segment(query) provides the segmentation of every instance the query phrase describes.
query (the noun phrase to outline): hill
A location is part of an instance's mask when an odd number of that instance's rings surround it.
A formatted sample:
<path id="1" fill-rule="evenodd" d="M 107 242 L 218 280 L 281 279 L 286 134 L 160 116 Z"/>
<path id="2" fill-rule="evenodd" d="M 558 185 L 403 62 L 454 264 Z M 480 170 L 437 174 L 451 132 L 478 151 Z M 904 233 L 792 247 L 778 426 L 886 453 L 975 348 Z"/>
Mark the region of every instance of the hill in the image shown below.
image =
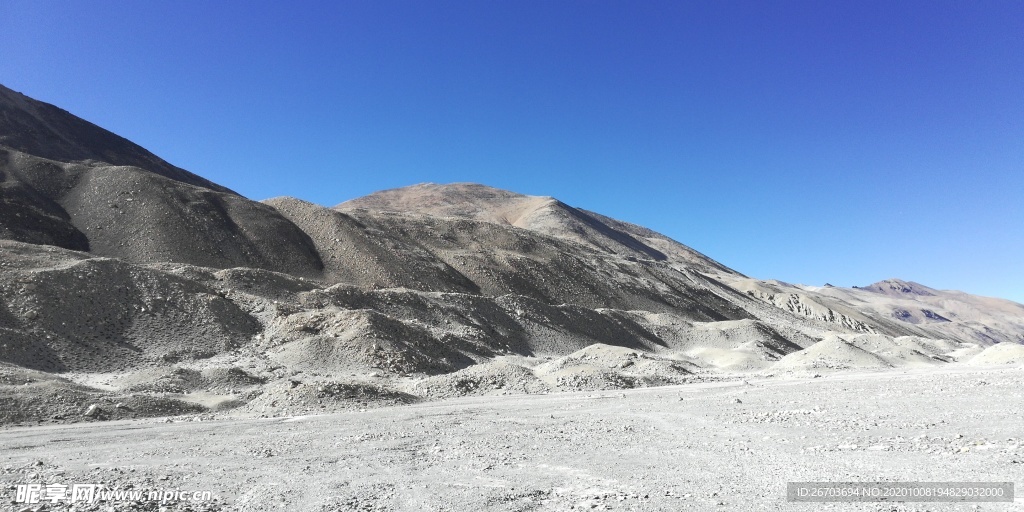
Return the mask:
<path id="1" fill-rule="evenodd" d="M 901 368 L 967 363 L 1017 364 L 1017 351 L 992 346 L 1024 343 L 1024 305 L 891 279 L 862 288 L 815 287 L 749 278 L 662 234 L 546 197 L 524 195 L 476 184 L 423 184 L 379 192 L 329 208 L 286 196 L 256 202 L 172 165 L 131 142 L 64 111 L 0 87 L 0 374 L 6 421 L 84 420 L 232 409 L 238 414 L 268 415 L 400 403 L 462 395 L 650 386 L 762 374 Z M 18 379 L 40 382 L 35 394 L 18 392 Z M 75 396 L 73 403 L 53 398 L 63 392 Z M 107 403 L 138 404 L 137 408 L 113 408 Z"/>

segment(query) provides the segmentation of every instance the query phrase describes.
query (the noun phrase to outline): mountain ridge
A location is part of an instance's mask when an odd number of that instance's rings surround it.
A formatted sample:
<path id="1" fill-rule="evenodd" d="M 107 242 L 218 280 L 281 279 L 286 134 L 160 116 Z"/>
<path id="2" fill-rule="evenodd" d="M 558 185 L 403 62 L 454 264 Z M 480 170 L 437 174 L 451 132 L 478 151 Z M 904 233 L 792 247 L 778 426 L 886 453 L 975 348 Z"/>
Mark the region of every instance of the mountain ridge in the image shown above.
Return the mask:
<path id="1" fill-rule="evenodd" d="M 89 165 L 104 163 L 114 166 L 128 166 L 137 167 L 177 181 L 213 190 L 238 195 L 234 191 L 173 165 L 127 139 L 106 130 L 53 105 L 36 100 L 0 84 L 0 145 L 24 153 L 56 161 Z"/>
<path id="2" fill-rule="evenodd" d="M 663 261 L 672 256 L 677 258 L 677 262 L 725 272 L 735 272 L 702 254 L 666 236 L 648 229 L 568 205 L 551 196 L 531 196 L 503 190 L 480 184 L 463 182 L 447 184 L 425 183 L 381 191 L 343 202 L 332 208 L 341 211 L 360 209 L 475 219 L 527 229 L 569 240 L 603 251 L 635 258 Z M 668 250 L 668 254 L 652 246 L 651 238 Z"/>
<path id="3" fill-rule="evenodd" d="M 172 165 L 126 139 L 46 103 L 39 102 L 0 85 L 0 237 L 32 243 L 44 243 L 142 263 L 169 261 L 219 267 L 246 266 L 285 271 L 313 277 L 323 268 L 307 236 L 271 208 L 249 200 L 221 186 Z"/>
<path id="4" fill-rule="evenodd" d="M 864 368 L 904 368 L 966 363 L 1015 363 L 1024 345 L 1024 305 L 890 279 L 861 288 L 814 287 L 750 278 L 660 233 L 542 196 L 529 196 L 477 184 L 421 184 L 378 192 L 329 207 L 283 196 L 255 202 L 174 167 L 143 149 L 65 111 L 0 89 L 0 397 L 12 412 L 0 419 L 42 417 L 33 394 L 2 383 L 41 378 L 43 389 L 74 390 L 82 400 L 150 400 L 159 407 L 109 412 L 108 416 L 165 414 L 170 404 L 182 411 L 232 409 L 254 414 L 320 411 L 326 397 L 307 389 L 359 389 L 355 400 L 330 398 L 330 408 L 367 403 L 367 393 L 380 393 L 384 403 L 518 390 L 533 392 L 651 386 L 751 374 L 768 375 Z M 223 389 L 200 399 L 185 391 Z"/>

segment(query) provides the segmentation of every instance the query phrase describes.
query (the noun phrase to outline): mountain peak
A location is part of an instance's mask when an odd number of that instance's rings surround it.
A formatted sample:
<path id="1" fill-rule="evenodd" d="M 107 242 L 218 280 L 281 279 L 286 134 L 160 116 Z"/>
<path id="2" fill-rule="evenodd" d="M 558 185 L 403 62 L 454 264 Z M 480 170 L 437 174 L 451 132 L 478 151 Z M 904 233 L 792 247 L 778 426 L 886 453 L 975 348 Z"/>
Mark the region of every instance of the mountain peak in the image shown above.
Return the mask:
<path id="1" fill-rule="evenodd" d="M 900 279 L 892 278 L 877 282 L 862 288 L 863 289 L 892 296 L 907 295 L 930 296 L 936 295 L 936 290 L 915 282 L 902 280 Z"/>
<path id="2" fill-rule="evenodd" d="M 505 224 L 528 229 L 531 217 L 540 210 L 551 207 L 568 207 L 556 199 L 546 196 L 531 196 L 476 183 L 459 182 L 448 184 L 423 183 L 405 187 L 380 191 L 339 204 L 334 209 L 341 211 L 356 209 L 399 212 L 442 217 L 458 217 L 500 224 Z"/>
<path id="3" fill-rule="evenodd" d="M 599 251 L 630 258 L 661 261 L 667 260 L 704 270 L 734 272 L 690 248 L 654 231 L 585 210 L 570 206 L 550 196 L 531 196 L 474 183 L 456 183 L 446 184 L 422 183 L 417 185 L 381 191 L 339 204 L 334 209 L 342 212 L 360 209 L 442 217 L 455 217 L 512 226 L 571 241 Z"/>
<path id="4" fill-rule="evenodd" d="M 345 210 L 361 208 L 370 210 L 399 211 L 443 216 L 464 217 L 498 222 L 507 221 L 500 213 L 538 199 L 552 199 L 526 195 L 475 183 L 462 182 L 447 184 L 427 183 L 380 191 L 339 204 L 334 209 Z"/>

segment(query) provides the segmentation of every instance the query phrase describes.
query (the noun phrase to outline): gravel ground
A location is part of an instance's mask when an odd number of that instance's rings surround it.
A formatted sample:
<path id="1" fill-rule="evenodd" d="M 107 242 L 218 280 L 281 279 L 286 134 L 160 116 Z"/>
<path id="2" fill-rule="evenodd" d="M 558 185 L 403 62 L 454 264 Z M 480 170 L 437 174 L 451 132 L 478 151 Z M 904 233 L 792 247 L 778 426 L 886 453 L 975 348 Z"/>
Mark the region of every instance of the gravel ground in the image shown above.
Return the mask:
<path id="1" fill-rule="evenodd" d="M 1024 367 L 1006 369 L 956 368 L 838 374 L 817 378 L 777 378 L 614 391 L 476 397 L 314 416 L 203 421 L 200 417 L 2 429 L 0 435 L 3 499 L 14 510 L 39 508 L 15 503 L 15 485 L 30 483 L 102 483 L 114 489 L 212 491 L 215 502 L 117 502 L 113 510 L 409 510 L 500 510 L 504 511 L 609 510 L 1024 510 L 1024 502 L 967 504 L 943 503 L 789 503 L 784 496 L 787 481 L 1008 481 L 1024 485 Z M 110 510 L 110 504 L 92 504 L 75 510 Z M 44 510 L 69 510 L 66 502 Z"/>

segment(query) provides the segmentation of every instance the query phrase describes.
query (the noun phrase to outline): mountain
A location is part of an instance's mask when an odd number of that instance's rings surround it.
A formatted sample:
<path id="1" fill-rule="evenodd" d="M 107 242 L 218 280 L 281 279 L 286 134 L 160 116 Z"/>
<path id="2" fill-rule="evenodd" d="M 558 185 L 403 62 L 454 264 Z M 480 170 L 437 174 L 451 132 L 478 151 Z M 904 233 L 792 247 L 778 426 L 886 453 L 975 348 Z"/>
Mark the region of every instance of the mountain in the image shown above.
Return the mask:
<path id="1" fill-rule="evenodd" d="M 139 263 L 178 262 L 220 268 L 244 266 L 311 276 L 319 275 L 323 267 L 308 236 L 269 207 L 246 199 L 228 189 L 171 165 L 131 142 L 49 104 L 40 102 L 0 86 L 0 237 L 32 243 L 51 245 Z"/>
<path id="2" fill-rule="evenodd" d="M 1024 306 L 1009 300 L 978 296 L 956 291 L 936 290 L 920 284 L 896 279 L 889 279 L 856 289 L 804 287 L 821 295 L 841 300 L 880 317 L 889 317 L 927 330 L 932 337 L 975 341 L 986 345 L 1005 342 L 1024 344 Z"/>
<path id="3" fill-rule="evenodd" d="M 8 150 L 53 161 L 89 165 L 99 164 L 120 167 L 132 167 L 145 170 L 172 180 L 221 192 L 234 193 L 228 189 L 170 164 L 136 144 L 52 105 L 38 101 L 0 85 L 0 145 Z"/>
<path id="4" fill-rule="evenodd" d="M 525 229 L 574 242 L 598 251 L 631 258 L 680 263 L 701 271 L 713 270 L 734 272 L 702 254 L 669 238 L 645 228 L 606 217 L 596 213 L 572 207 L 552 197 L 540 196 L 529 196 L 472 183 L 458 183 L 447 185 L 427 183 L 398 189 L 386 190 L 339 204 L 334 209 L 345 212 L 361 210 L 445 218 L 452 217 L 481 221 Z"/>
<path id="5" fill-rule="evenodd" d="M 416 185 L 374 193 L 329 208 L 286 196 L 255 202 L 170 164 L 125 139 L 54 107 L 0 87 L 0 411 L 0 423 L 53 418 L 97 419 L 225 409 L 259 415 L 397 403 L 469 394 L 633 387 L 719 379 L 754 372 L 762 375 L 971 363 L 1013 363 L 1020 352 L 996 346 L 1024 343 L 1024 305 L 890 279 L 862 288 L 813 287 L 747 277 L 664 235 L 544 196 L 530 196 L 470 183 Z M 106 402 L 136 405 L 83 417 L 69 412 Z"/>

